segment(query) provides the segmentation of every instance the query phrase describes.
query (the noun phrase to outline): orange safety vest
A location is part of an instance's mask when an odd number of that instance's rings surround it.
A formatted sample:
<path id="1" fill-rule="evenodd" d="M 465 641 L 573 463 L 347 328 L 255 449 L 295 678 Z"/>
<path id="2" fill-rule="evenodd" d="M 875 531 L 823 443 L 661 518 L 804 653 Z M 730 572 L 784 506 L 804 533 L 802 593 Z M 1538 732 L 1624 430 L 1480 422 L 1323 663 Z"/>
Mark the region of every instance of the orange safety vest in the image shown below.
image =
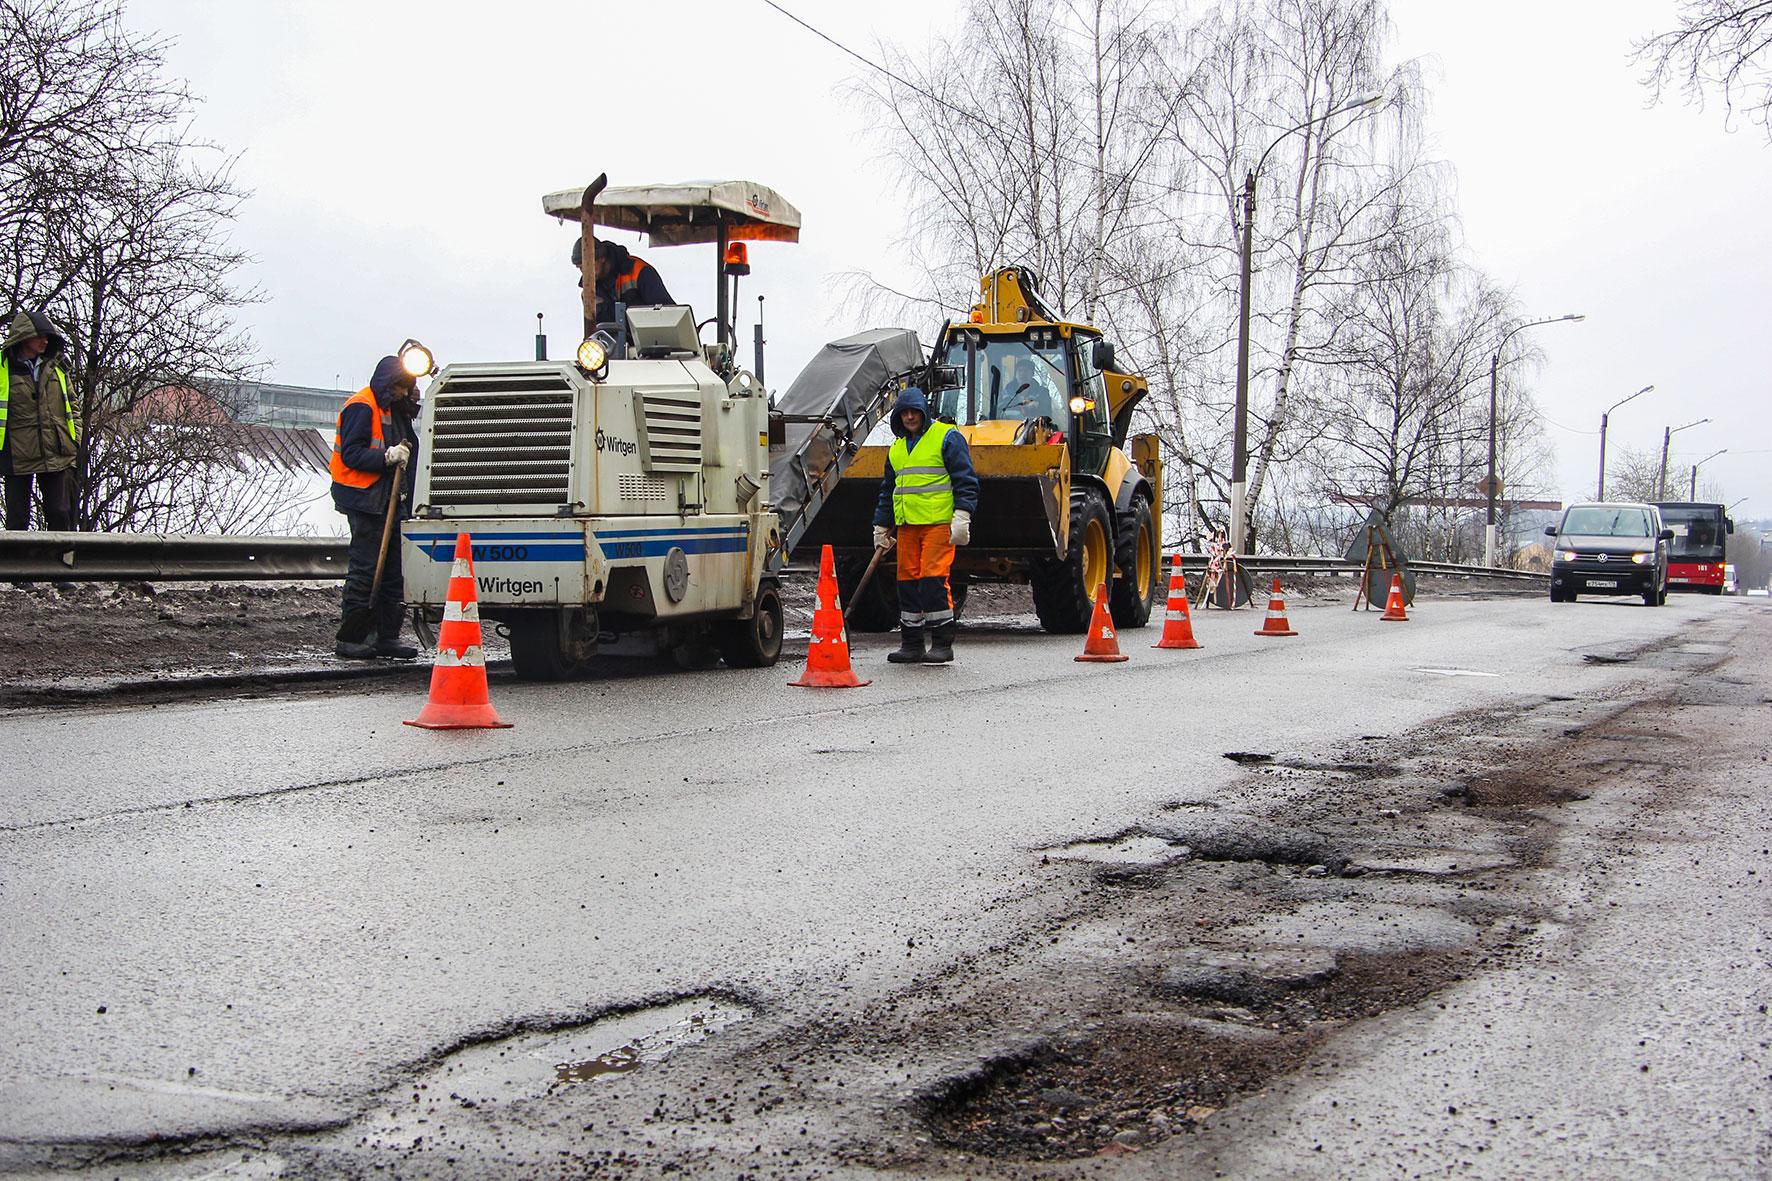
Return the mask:
<path id="1" fill-rule="evenodd" d="M 640 276 L 643 270 L 648 264 L 636 257 L 630 255 L 631 264 L 628 270 L 616 276 L 613 285 L 616 301 L 624 303 L 628 302 L 625 296 L 636 293 Z"/>
<path id="2" fill-rule="evenodd" d="M 341 430 L 344 411 L 353 404 L 362 403 L 367 405 L 371 412 L 371 447 L 378 452 L 385 450 L 385 428 L 392 425 L 391 412 L 381 409 L 371 388 L 365 387 L 350 398 L 341 409 L 335 427 L 335 436 L 330 465 L 331 478 L 334 482 L 353 488 L 366 489 L 374 485 L 385 474 L 385 469 L 366 471 L 348 467 L 343 460 Z"/>

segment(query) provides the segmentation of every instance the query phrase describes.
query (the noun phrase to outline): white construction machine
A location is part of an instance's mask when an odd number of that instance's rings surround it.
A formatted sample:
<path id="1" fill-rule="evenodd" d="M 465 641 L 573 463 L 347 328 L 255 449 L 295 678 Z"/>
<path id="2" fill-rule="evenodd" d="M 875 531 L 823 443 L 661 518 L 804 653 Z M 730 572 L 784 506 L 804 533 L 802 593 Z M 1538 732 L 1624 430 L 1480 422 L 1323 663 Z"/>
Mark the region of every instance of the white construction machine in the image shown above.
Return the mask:
<path id="1" fill-rule="evenodd" d="M 782 603 L 776 579 L 782 556 L 781 522 L 769 502 L 769 406 L 762 382 L 735 362 L 727 282 L 728 244 L 745 240 L 798 241 L 800 213 L 770 189 L 744 180 L 609 188 L 601 177 L 591 187 L 545 196 L 544 211 L 581 227 L 585 333 L 574 359 L 450 364 L 430 385 L 422 412 L 414 514 L 403 526 L 403 569 L 408 603 L 433 614 L 444 605 L 457 533 L 471 533 L 479 611 L 508 629 L 515 671 L 526 680 L 560 680 L 580 672 L 603 641 L 644 632 L 687 665 L 767 666 L 778 660 L 782 638 Z M 647 233 L 650 246 L 714 244 L 718 290 L 716 343 L 704 344 L 690 307 L 618 308 L 612 322 L 594 324 L 594 224 Z"/>

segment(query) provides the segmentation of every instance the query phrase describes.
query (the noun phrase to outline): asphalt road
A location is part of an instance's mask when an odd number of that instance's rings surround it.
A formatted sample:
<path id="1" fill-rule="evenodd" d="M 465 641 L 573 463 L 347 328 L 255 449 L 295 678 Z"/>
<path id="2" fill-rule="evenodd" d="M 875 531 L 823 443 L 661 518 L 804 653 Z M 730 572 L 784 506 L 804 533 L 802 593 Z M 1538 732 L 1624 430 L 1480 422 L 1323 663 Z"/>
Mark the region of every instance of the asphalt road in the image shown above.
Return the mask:
<path id="1" fill-rule="evenodd" d="M 1406 625 L 1330 606 L 1292 608 L 1298 639 L 1256 639 L 1260 611 L 1198 617 L 1201 652 L 1151 651 L 1157 627 L 1124 637 L 1126 665 L 1074 664 L 1075 642 L 1002 627 L 964 634 L 953 667 L 893 668 L 885 636 L 857 638 L 864 689 L 813 692 L 786 685 L 797 669 L 684 673 L 633 663 L 564 687 L 494 681 L 495 703 L 513 730 L 436 734 L 399 725 L 422 704 L 407 686 L 0 714 L 7 782 L 0 808 L 0 1169 L 74 1168 L 108 1176 L 582 1175 L 588 1162 L 621 1174 L 964 1175 L 1077 1170 L 1160 1176 L 1175 1162 L 1258 1177 L 1336 1161 L 1323 1175 L 1441 1174 L 1665 1175 L 1761 1176 L 1771 1167 L 1766 998 L 1765 768 L 1741 769 L 1743 731 L 1732 712 L 1716 792 L 1654 820 L 1656 842 L 1631 844 L 1627 882 L 1581 858 L 1639 821 L 1658 783 L 1631 781 L 1598 800 L 1588 829 L 1559 820 L 1547 837 L 1567 854 L 1532 866 L 1532 887 L 1570 893 L 1561 909 L 1507 918 L 1511 963 L 1447 968 L 1443 988 L 1313 1035 L 1301 1062 L 1167 1138 L 1143 1125 L 1106 1156 L 995 1149 L 944 1124 L 929 1097 L 1028 1030 L 991 1027 L 894 1060 L 890 1044 L 850 1044 L 887 1009 L 957 1003 L 1024 996 L 1028 944 L 1068 955 L 1133 921 L 1098 898 L 1100 875 L 1054 871 L 1059 863 L 1171 861 L 1199 839 L 1161 827 L 1195 808 L 1256 817 L 1299 806 L 1305 786 L 1282 775 L 1256 781 L 1226 751 L 1324 758 L 1363 742 L 1442 757 L 1431 728 L 1457 718 L 1480 749 L 1492 720 L 1527 703 L 1580 726 L 1704 676 L 1770 614 L 1752 601 L 1672 598 L 1667 607 L 1523 600 L 1423 602 Z M 1762 713 L 1758 664 L 1729 680 L 1750 686 L 1710 707 Z M 1322 868 L 1295 858 L 1285 888 L 1316 888 Z M 1529 1119 L 1578 1091 L 1551 1136 Z M 1635 1134 L 1594 1139 L 1596 1115 Z M 1554 741 L 1560 720 L 1512 738 Z M 1486 863 L 1505 876 L 1518 850 Z"/>

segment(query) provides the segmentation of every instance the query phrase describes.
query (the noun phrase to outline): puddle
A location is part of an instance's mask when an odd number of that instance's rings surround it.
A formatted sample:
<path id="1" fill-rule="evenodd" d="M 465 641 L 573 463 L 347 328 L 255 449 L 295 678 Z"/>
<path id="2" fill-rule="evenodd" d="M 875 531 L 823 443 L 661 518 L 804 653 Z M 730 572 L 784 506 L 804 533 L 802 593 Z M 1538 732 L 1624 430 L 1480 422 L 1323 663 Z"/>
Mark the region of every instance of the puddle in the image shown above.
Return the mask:
<path id="1" fill-rule="evenodd" d="M 1110 841 L 1084 841 L 1044 850 L 1044 854 L 1052 859 L 1122 865 L 1157 865 L 1188 855 L 1189 850 L 1166 839 L 1144 835 L 1133 835 Z"/>
<path id="2" fill-rule="evenodd" d="M 608 1018 L 565 1030 L 523 1034 L 466 1048 L 423 1073 L 412 1088 L 447 1096 L 467 1106 L 539 1098 L 553 1091 L 633 1072 L 751 1016 L 750 1010 L 726 1000 L 700 997 Z"/>

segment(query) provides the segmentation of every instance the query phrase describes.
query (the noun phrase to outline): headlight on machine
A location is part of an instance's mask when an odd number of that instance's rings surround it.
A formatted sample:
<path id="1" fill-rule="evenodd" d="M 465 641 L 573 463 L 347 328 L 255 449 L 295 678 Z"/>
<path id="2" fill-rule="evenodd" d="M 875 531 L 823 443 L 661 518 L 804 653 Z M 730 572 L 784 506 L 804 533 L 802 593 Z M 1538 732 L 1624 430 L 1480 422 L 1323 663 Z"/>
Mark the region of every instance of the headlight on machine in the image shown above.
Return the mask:
<path id="1" fill-rule="evenodd" d="M 1095 401 L 1081 396 L 1073 396 L 1069 402 L 1069 409 L 1074 414 L 1082 414 L 1095 408 Z"/>
<path id="2" fill-rule="evenodd" d="M 1651 563 L 1654 558 L 1654 552 L 1636 552 L 1631 555 L 1631 561 L 1635 564 L 1642 565 Z"/>
<path id="3" fill-rule="evenodd" d="M 405 372 L 415 378 L 428 376 L 436 371 L 433 355 L 430 350 L 416 340 L 408 339 L 403 343 L 398 352 L 399 361 Z"/>
<path id="4" fill-rule="evenodd" d="M 577 349 L 576 361 L 581 370 L 594 379 L 601 380 L 605 376 L 612 349 L 613 342 L 606 333 L 597 332 L 583 341 Z"/>

